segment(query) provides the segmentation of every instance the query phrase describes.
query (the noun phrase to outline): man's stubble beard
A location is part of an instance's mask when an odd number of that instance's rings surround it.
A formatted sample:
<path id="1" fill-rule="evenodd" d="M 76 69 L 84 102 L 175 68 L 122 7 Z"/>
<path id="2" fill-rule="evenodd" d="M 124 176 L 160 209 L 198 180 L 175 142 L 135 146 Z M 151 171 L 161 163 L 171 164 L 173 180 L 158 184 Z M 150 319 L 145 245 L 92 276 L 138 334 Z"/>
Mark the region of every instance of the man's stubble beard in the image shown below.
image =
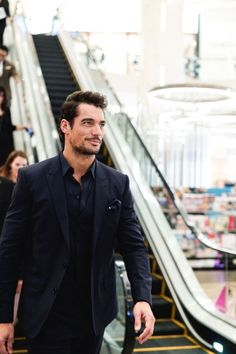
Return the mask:
<path id="1" fill-rule="evenodd" d="M 90 156 L 98 154 L 100 150 L 101 146 L 101 144 L 96 150 L 92 150 L 83 146 L 73 146 L 73 150 L 76 155 L 81 155 Z"/>

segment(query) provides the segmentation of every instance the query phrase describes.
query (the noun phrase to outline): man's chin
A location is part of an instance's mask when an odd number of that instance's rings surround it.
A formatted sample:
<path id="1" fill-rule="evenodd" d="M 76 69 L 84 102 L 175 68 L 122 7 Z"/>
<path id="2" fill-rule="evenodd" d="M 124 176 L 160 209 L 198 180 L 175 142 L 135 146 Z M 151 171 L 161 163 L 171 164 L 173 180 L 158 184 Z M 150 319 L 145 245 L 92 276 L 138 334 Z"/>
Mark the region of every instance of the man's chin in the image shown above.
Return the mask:
<path id="1" fill-rule="evenodd" d="M 88 156 L 90 156 L 98 154 L 100 150 L 100 146 L 97 148 L 92 149 L 84 148 L 74 148 L 74 151 L 78 154 Z"/>

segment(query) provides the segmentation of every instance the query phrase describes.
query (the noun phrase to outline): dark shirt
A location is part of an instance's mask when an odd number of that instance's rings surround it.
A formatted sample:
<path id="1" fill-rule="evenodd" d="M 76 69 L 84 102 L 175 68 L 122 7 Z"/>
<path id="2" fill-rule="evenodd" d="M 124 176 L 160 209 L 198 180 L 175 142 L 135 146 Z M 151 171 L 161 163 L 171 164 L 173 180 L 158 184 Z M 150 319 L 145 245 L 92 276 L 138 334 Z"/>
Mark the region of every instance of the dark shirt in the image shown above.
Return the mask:
<path id="1" fill-rule="evenodd" d="M 90 287 L 91 277 L 91 249 L 93 224 L 95 175 L 96 167 L 96 162 L 93 163 L 91 167 L 81 179 L 81 185 L 73 176 L 73 170 L 68 164 L 62 153 L 60 156 L 62 172 L 66 194 L 69 222 L 70 246 L 70 260 L 63 280 L 54 303 L 47 320 L 43 327 L 41 335 L 57 337 L 64 339 L 77 336 L 82 331 L 88 330 L 92 323 L 91 316 L 91 291 Z"/>

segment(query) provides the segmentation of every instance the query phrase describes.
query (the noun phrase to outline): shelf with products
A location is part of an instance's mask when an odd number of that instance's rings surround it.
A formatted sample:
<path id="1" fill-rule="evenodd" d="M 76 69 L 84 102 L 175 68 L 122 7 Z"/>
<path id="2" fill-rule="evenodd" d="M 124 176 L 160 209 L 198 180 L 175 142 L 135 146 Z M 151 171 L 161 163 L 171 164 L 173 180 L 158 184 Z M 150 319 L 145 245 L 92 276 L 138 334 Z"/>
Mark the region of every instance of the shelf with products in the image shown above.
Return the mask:
<path id="1" fill-rule="evenodd" d="M 200 192 L 190 193 L 185 191 L 183 192 L 177 191 L 185 209 L 188 213 L 190 221 L 194 223 L 198 229 L 202 232 L 217 246 L 232 249 L 236 249 L 236 195 L 233 194 L 223 195 L 218 191 L 214 194 L 210 193 L 206 190 Z M 182 218 L 179 214 L 172 201 L 168 196 L 164 189 L 159 188 L 156 194 L 157 199 L 161 206 L 163 211 L 179 242 L 183 251 L 188 259 L 197 268 L 207 268 L 220 269 L 224 266 L 224 262 L 216 251 L 203 246 L 194 236 L 186 226 Z M 236 265 L 232 257 L 232 261 L 234 267 Z"/>

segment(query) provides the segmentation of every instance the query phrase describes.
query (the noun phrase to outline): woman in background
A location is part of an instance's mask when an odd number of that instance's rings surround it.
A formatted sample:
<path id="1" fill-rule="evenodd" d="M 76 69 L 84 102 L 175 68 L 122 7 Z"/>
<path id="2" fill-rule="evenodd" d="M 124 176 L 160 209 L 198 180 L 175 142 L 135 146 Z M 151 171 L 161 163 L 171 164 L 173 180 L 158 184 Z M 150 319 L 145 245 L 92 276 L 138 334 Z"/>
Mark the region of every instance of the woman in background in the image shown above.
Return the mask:
<path id="1" fill-rule="evenodd" d="M 11 152 L 7 158 L 4 164 L 0 168 L 0 209 L 1 207 L 0 214 L 0 236 L 4 221 L 8 208 L 10 204 L 12 191 L 17 179 L 19 169 L 28 165 L 28 161 L 27 156 L 24 151 L 17 150 Z M 17 311 L 19 299 L 20 294 L 22 285 L 22 280 L 23 264 L 19 272 L 20 276 L 17 287 L 15 296 L 14 315 L 14 322 L 17 321 L 16 318 Z"/>
<path id="2" fill-rule="evenodd" d="M 10 109 L 7 106 L 6 96 L 4 88 L 0 85 L 0 166 L 4 163 L 8 156 L 11 151 L 14 150 L 13 135 L 13 131 L 18 130 L 24 130 L 28 128 L 28 127 L 21 125 L 16 125 L 12 124 L 11 117 Z"/>
<path id="3" fill-rule="evenodd" d="M 26 154 L 22 151 L 12 151 L 9 155 L 4 165 L 0 167 L 0 234 L 2 228 L 3 222 L 11 200 L 11 196 L 17 177 L 19 168 L 26 166 L 28 162 Z"/>
<path id="4" fill-rule="evenodd" d="M 0 168 L 0 176 L 4 177 L 10 180 L 15 183 L 16 183 L 18 173 L 19 169 L 28 165 L 28 161 L 27 156 L 24 151 L 18 150 L 13 150 L 8 156 L 5 162 Z"/>

